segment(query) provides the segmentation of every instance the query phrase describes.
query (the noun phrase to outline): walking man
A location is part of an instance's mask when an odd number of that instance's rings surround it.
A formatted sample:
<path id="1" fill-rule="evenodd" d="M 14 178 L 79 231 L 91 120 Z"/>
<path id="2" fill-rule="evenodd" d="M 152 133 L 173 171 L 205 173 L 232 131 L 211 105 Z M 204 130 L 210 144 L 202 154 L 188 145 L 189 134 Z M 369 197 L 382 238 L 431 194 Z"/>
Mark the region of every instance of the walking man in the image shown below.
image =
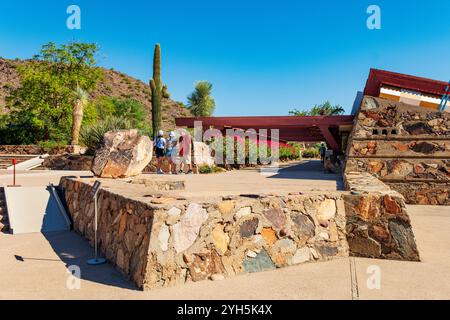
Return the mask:
<path id="1" fill-rule="evenodd" d="M 320 145 L 319 151 L 321 159 L 321 163 L 323 164 L 325 159 L 326 147 L 324 143 L 322 141 L 321 147 Z"/>

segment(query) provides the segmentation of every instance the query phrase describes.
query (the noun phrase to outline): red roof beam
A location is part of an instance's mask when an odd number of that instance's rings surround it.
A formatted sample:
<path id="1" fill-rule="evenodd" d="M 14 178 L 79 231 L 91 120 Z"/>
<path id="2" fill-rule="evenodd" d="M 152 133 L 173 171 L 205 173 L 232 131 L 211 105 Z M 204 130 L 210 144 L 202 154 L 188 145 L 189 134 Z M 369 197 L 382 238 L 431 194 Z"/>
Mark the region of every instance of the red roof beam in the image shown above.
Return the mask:
<path id="1" fill-rule="evenodd" d="M 403 74 L 387 71 L 375 69 L 371 69 L 366 84 L 364 95 L 375 96 L 379 96 L 382 85 L 387 85 L 410 90 L 441 96 L 445 93 L 445 89 L 448 83 L 446 82 Z"/>
<path id="2" fill-rule="evenodd" d="M 291 116 L 276 116 L 272 117 L 199 117 L 177 118 L 175 120 L 177 126 L 181 126 L 194 127 L 194 121 L 201 121 L 204 128 L 210 126 L 219 127 L 228 127 L 245 129 L 250 128 L 258 129 L 263 128 L 269 129 L 274 128 L 282 129 L 284 127 L 307 127 L 325 125 L 332 126 L 349 125 L 353 125 L 353 116 L 307 116 L 303 117 Z"/>

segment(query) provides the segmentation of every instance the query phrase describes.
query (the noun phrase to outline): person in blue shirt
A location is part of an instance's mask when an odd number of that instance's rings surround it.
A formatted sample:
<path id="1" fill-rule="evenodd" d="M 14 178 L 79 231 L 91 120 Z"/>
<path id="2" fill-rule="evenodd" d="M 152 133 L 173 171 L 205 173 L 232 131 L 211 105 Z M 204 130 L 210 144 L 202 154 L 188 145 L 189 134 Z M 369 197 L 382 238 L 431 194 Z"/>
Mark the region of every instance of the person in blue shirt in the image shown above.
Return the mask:
<path id="1" fill-rule="evenodd" d="M 176 155 L 175 152 L 178 141 L 175 136 L 175 134 L 172 130 L 169 134 L 169 138 L 166 144 L 166 157 L 168 158 L 169 166 L 169 170 L 171 174 L 177 174 L 176 168 L 176 164 L 174 160 Z"/>
<path id="2" fill-rule="evenodd" d="M 165 138 L 163 137 L 164 133 L 161 129 L 158 132 L 158 136 L 154 139 L 155 152 L 157 159 L 157 174 L 164 174 L 164 173 L 161 169 L 162 162 L 165 156 L 165 151 L 166 145 L 167 143 Z"/>

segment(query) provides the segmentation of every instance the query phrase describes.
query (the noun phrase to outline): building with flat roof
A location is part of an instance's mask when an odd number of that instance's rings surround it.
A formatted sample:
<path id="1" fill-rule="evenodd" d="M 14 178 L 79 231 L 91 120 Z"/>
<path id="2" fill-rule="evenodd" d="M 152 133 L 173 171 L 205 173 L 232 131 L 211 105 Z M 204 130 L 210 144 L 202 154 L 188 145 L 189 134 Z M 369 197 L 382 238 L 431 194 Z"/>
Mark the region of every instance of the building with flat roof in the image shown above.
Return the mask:
<path id="1" fill-rule="evenodd" d="M 446 82 L 387 71 L 376 69 L 371 69 L 366 84 L 364 91 L 364 95 L 382 98 L 398 102 L 402 102 L 410 105 L 419 106 L 438 111 L 442 98 L 448 88 L 448 84 Z"/>

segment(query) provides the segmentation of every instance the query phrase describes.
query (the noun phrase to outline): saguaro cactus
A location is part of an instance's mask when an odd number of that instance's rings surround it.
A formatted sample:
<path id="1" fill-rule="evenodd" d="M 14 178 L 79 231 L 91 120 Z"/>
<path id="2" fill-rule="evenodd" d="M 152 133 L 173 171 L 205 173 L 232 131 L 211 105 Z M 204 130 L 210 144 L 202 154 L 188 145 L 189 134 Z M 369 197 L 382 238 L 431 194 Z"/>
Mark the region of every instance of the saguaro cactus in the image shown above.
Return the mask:
<path id="1" fill-rule="evenodd" d="M 158 132 L 161 127 L 161 108 L 162 92 L 163 88 L 161 78 L 161 52 L 160 45 L 156 44 L 155 46 L 153 62 L 153 77 L 150 82 L 151 92 L 152 98 L 151 103 L 152 101 L 152 120 L 153 136 L 156 137 Z"/>

